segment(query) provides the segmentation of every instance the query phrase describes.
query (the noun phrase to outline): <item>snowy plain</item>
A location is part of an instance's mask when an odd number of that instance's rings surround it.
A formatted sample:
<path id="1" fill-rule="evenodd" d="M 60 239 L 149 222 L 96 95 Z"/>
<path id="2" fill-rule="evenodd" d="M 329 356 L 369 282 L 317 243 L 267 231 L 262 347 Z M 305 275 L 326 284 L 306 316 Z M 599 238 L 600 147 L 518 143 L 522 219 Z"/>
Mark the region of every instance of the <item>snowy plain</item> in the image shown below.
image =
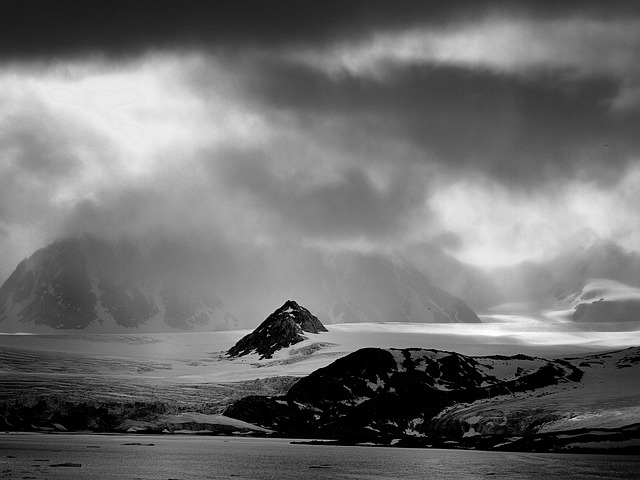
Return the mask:
<path id="1" fill-rule="evenodd" d="M 61 374 L 60 361 L 80 362 L 84 368 L 77 374 L 95 375 L 106 374 L 162 382 L 195 383 L 242 381 L 283 375 L 304 376 L 359 348 L 368 347 L 393 348 L 428 348 L 458 352 L 467 355 L 510 355 L 523 354 L 548 357 L 562 357 L 640 345 L 640 331 L 596 331 L 580 328 L 573 323 L 560 321 L 551 323 L 535 317 L 494 315 L 481 317 L 486 324 L 433 324 L 367 323 L 327 325 L 328 332 L 307 335 L 307 340 L 277 352 L 271 360 L 258 360 L 257 354 L 229 360 L 225 352 L 251 330 L 214 332 L 144 334 L 0 335 L 0 348 L 24 350 L 43 357 L 36 367 L 40 374 L 54 373 Z M 144 369 L 116 369 L 112 365 L 122 362 L 145 365 Z M 46 355 L 58 358 L 57 362 Z"/>

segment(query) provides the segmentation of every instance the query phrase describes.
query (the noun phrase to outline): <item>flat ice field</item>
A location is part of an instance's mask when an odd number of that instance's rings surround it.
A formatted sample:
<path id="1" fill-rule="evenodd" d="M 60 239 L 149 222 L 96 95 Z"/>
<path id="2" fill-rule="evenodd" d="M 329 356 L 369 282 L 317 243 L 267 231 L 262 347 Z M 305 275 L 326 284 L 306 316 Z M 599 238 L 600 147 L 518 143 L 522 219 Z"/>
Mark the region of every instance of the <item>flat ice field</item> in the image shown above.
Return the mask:
<path id="1" fill-rule="evenodd" d="M 581 329 L 571 322 L 550 322 L 531 317 L 497 315 L 483 318 L 488 324 L 432 324 L 368 323 L 327 325 L 328 333 L 307 334 L 308 339 L 278 352 L 270 360 L 259 360 L 257 354 L 229 360 L 225 352 L 250 330 L 202 333 L 188 333 L 88 335 L 0 335 L 0 374 L 18 373 L 30 375 L 128 378 L 153 382 L 198 384 L 202 383 L 243 381 L 278 376 L 302 376 L 327 365 L 337 359 L 362 347 L 403 348 L 429 348 L 452 351 L 470 355 L 510 355 L 523 354 L 548 357 L 567 356 L 640 345 L 640 331 L 591 331 Z"/>

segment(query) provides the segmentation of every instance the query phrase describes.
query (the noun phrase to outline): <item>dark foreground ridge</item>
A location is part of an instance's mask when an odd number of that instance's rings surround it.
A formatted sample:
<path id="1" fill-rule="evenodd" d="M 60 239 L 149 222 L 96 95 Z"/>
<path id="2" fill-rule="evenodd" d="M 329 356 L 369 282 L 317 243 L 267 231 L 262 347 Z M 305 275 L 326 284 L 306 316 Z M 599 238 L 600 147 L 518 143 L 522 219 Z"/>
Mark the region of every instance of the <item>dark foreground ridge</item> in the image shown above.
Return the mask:
<path id="1" fill-rule="evenodd" d="M 11 372 L 17 366 L 29 372 L 29 351 L 7 348 L 0 361 L 6 371 L 0 377 L 0 430 L 48 432 L 185 433 L 212 435 L 244 435 L 315 439 L 343 444 L 367 444 L 403 447 L 424 447 L 546 452 L 619 453 L 637 454 L 640 444 L 640 425 L 637 404 L 640 370 L 640 347 L 555 359 L 518 355 L 471 356 L 433 349 L 396 349 L 362 348 L 303 378 L 283 377 L 219 384 L 175 385 L 106 377 L 66 375 L 62 358 L 58 361 L 61 371 L 51 375 Z M 33 356 L 30 360 L 55 364 L 50 357 Z"/>
<path id="2" fill-rule="evenodd" d="M 318 318 L 292 300 L 288 300 L 285 304 L 273 313 L 251 333 L 239 340 L 227 353 L 232 357 L 238 357 L 253 353 L 260 354 L 260 359 L 271 358 L 276 351 L 287 347 L 305 340 L 303 332 L 315 334 L 328 331 Z"/>
<path id="3" fill-rule="evenodd" d="M 434 432 L 437 428 L 430 421 L 445 408 L 455 404 L 535 389 L 563 382 L 579 381 L 581 371 L 571 365 L 530 357 L 507 357 L 494 359 L 492 363 L 507 364 L 521 360 L 536 365 L 530 371 L 510 380 L 498 379 L 488 365 L 479 363 L 476 358 L 456 353 L 436 350 L 364 348 L 346 356 L 298 381 L 283 397 L 271 397 L 251 396 L 238 401 L 225 411 L 225 415 L 278 430 L 293 437 L 314 437 L 360 441 L 377 441 L 384 438 L 418 437 Z"/>
<path id="4" fill-rule="evenodd" d="M 549 433 L 539 429 L 544 425 L 561 419 L 562 415 L 542 398 L 554 391 L 581 390 L 584 371 L 568 359 L 551 360 L 523 355 L 512 356 L 472 357 L 453 352 L 421 349 L 394 349 L 364 348 L 342 358 L 300 380 L 283 397 L 251 396 L 238 400 L 225 411 L 225 415 L 277 431 L 281 436 L 332 440 L 342 444 L 370 443 L 385 445 L 448 448 L 469 448 L 523 451 L 595 451 L 608 442 L 613 446 L 606 453 L 632 453 L 640 441 L 640 425 L 636 424 L 613 428 L 564 429 Z M 631 354 L 638 349 L 620 352 L 621 360 L 609 369 L 637 368 L 638 362 Z M 487 408 L 498 411 L 502 402 L 512 402 L 517 399 L 531 399 L 529 406 L 508 411 L 502 410 L 487 417 Z M 484 413 L 470 414 L 462 406 L 485 405 Z M 600 369 L 608 356 L 596 359 Z M 628 363 L 632 356 L 635 363 Z"/>

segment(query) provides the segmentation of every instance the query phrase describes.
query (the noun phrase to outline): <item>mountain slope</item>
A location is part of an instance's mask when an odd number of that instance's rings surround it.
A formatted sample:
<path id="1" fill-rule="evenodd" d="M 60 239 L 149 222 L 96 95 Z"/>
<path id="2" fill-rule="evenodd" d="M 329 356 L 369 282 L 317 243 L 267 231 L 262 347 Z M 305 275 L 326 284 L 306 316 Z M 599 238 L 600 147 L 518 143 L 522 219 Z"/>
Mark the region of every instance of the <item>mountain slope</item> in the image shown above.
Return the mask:
<path id="1" fill-rule="evenodd" d="M 281 307 L 273 313 L 251 333 L 239 340 L 228 352 L 229 357 L 238 357 L 254 353 L 260 354 L 260 360 L 271 358 L 276 351 L 306 340 L 302 333 L 311 333 L 315 334 L 328 331 L 320 321 L 307 310 L 299 305 L 294 301 L 289 300 Z"/>
<path id="2" fill-rule="evenodd" d="M 625 350 L 554 360 L 522 355 L 475 357 L 437 350 L 364 348 L 344 357 L 302 379 L 292 386 L 286 395 L 277 397 L 249 396 L 236 402 L 225 411 L 225 415 L 271 428 L 284 435 L 312 438 L 337 439 L 351 443 L 372 442 L 388 444 L 450 447 L 454 445 L 478 448 L 539 451 L 603 451 L 609 448 L 632 453 L 640 446 L 640 408 L 637 403 L 640 387 L 637 379 L 640 372 L 640 347 Z"/>
<path id="3" fill-rule="evenodd" d="M 124 242 L 113 244 L 90 237 L 84 237 L 58 241 L 36 252 L 30 257 L 22 261 L 0 289 L 0 327 L 4 331 L 37 331 L 45 326 L 56 330 L 79 329 L 110 333 L 116 331 L 161 331 L 233 328 L 237 326 L 237 320 L 225 310 L 220 299 L 197 282 L 184 282 L 182 277 L 165 274 L 160 267 L 162 263 L 156 251 L 144 253 L 132 243 Z"/>
<path id="4" fill-rule="evenodd" d="M 462 300 L 450 294 L 432 283 L 412 265 L 399 257 L 351 252 L 330 255 L 310 254 L 303 259 L 291 258 L 287 264 L 294 266 L 277 277 L 280 288 L 285 288 L 289 298 L 296 298 L 318 316 L 323 323 L 388 322 L 417 323 L 480 323 L 478 317 Z"/>
<path id="5" fill-rule="evenodd" d="M 0 331 L 46 333 L 52 331 L 81 330 L 94 333 L 116 333 L 125 331 L 154 332 L 246 328 L 255 326 L 263 317 L 261 312 L 274 310 L 273 303 L 283 298 L 296 298 L 318 316 L 323 323 L 384 322 L 478 323 L 479 319 L 464 302 L 436 286 L 404 260 L 391 256 L 348 253 L 329 255 L 315 249 L 299 249 L 292 252 L 267 252 L 257 249 L 237 258 L 227 256 L 208 245 L 204 247 L 156 239 L 146 242 L 121 241 L 116 243 L 86 236 L 58 241 L 36 252 L 20 264 L 0 289 Z"/>
<path id="6" fill-rule="evenodd" d="M 526 356 L 506 357 L 471 357 L 455 353 L 436 350 L 364 348 L 337 360 L 328 366 L 318 370 L 296 383 L 284 398 L 249 397 L 238 402 L 227 410 L 226 415 L 272 428 L 276 427 L 288 435 L 317 436 L 328 438 L 398 438 L 429 433 L 429 420 L 446 407 L 462 402 L 466 402 L 578 380 L 582 372 L 567 363 Z"/>
<path id="7" fill-rule="evenodd" d="M 546 301 L 575 294 L 585 287 L 590 282 L 596 279 L 605 279 L 640 288 L 640 253 L 626 250 L 612 241 L 598 241 L 591 244 L 570 250 L 547 261 L 526 263 L 493 271 L 490 275 L 496 286 L 502 293 L 504 302 L 529 301 Z"/>

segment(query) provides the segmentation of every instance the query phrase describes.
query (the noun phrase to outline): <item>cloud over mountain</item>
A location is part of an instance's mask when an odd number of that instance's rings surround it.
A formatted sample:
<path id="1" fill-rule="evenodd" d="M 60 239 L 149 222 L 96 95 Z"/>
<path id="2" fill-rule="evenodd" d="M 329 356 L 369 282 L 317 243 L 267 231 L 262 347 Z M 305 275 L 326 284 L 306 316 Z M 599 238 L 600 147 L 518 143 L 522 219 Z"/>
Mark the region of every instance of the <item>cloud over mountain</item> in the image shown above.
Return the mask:
<path id="1" fill-rule="evenodd" d="M 224 249 L 273 248 L 291 242 L 330 250 L 413 251 L 421 245 L 436 245 L 463 260 L 490 266 L 550 255 L 590 232 L 638 250 L 640 221 L 635 207 L 640 190 L 640 148 L 636 128 L 640 120 L 639 9 L 635 2 L 449 2 L 438 4 L 423 2 L 288 2 L 94 2 L 3 1 L 0 7 L 0 140 L 3 146 L 0 159 L 0 277 L 6 278 L 21 258 L 58 237 L 87 232 L 108 237 L 131 237 L 154 233 L 198 241 L 211 237 Z"/>

